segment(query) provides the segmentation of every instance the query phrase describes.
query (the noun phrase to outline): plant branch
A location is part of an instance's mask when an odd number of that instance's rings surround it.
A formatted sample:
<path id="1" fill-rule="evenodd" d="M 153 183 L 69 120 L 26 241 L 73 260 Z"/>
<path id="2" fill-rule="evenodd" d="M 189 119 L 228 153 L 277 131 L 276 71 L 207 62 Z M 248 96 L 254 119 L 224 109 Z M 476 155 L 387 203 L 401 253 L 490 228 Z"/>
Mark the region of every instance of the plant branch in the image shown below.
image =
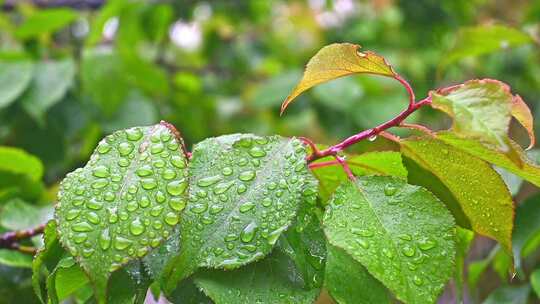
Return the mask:
<path id="1" fill-rule="evenodd" d="M 4 233 L 0 235 L 0 248 L 7 249 L 16 250 L 25 253 L 33 254 L 36 252 L 36 248 L 22 245 L 19 244 L 19 241 L 22 240 L 27 239 L 40 234 L 43 233 L 45 227 L 45 223 L 34 228 L 24 230 L 12 231 Z"/>
<path id="2" fill-rule="evenodd" d="M 346 148 L 362 140 L 373 136 L 377 136 L 380 132 L 384 131 L 389 128 L 398 126 L 409 116 L 424 105 L 431 103 L 431 96 L 417 102 L 413 102 L 409 104 L 408 108 L 401 112 L 396 117 L 374 128 L 368 129 L 350 137 L 335 145 L 321 151 L 317 151 L 309 156 L 306 161 L 310 162 L 328 156 L 333 156 L 342 151 Z M 411 88 L 411 92 L 410 96 L 414 98 L 414 95 Z"/>

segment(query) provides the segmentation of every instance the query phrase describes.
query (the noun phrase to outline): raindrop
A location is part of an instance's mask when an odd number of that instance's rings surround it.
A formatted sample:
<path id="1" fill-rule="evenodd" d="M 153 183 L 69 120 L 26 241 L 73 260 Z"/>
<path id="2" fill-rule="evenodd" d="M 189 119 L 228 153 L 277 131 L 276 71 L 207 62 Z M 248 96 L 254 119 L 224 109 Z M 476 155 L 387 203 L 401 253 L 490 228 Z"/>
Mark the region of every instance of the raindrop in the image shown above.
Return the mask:
<path id="1" fill-rule="evenodd" d="M 362 239 L 356 239 L 356 243 L 362 247 L 362 248 L 367 249 L 369 248 L 369 244 L 366 240 Z"/>
<path id="2" fill-rule="evenodd" d="M 132 235 L 133 234 L 135 236 L 141 235 L 145 230 L 145 228 L 142 222 L 137 218 L 137 219 L 131 222 L 129 229 Z"/>
<path id="3" fill-rule="evenodd" d="M 220 204 L 215 204 L 210 207 L 210 214 L 217 214 L 221 212 L 223 210 L 224 206 Z"/>
<path id="4" fill-rule="evenodd" d="M 132 241 L 126 238 L 120 236 L 116 236 L 114 240 L 114 245 L 115 249 L 119 250 L 123 250 L 130 246 L 132 243 Z"/>
<path id="5" fill-rule="evenodd" d="M 415 252 L 415 249 L 412 247 L 407 245 L 403 247 L 401 251 L 402 251 L 402 252 L 405 256 L 410 257 L 414 256 Z"/>
<path id="6" fill-rule="evenodd" d="M 229 190 L 230 188 L 234 183 L 234 181 L 229 181 L 231 182 L 226 182 L 218 183 L 213 189 L 214 194 L 222 194 Z"/>
<path id="7" fill-rule="evenodd" d="M 73 220 L 78 217 L 81 211 L 78 209 L 71 209 L 67 212 L 66 217 L 66 219 L 69 221 Z"/>
<path id="8" fill-rule="evenodd" d="M 161 143 L 154 143 L 156 144 L 152 144 L 150 148 L 150 152 L 153 154 L 157 154 L 163 152 L 164 150 L 164 145 Z"/>
<path id="9" fill-rule="evenodd" d="M 72 230 L 76 232 L 89 232 L 93 230 L 93 228 L 89 223 L 85 222 L 81 222 L 77 223 L 72 226 Z"/>
<path id="10" fill-rule="evenodd" d="M 86 206 L 88 209 L 95 210 L 100 210 L 102 208 L 103 204 L 102 202 L 97 200 L 96 198 L 93 198 L 86 202 Z"/>
<path id="11" fill-rule="evenodd" d="M 186 204 L 186 201 L 183 199 L 176 197 L 174 197 L 169 200 L 169 205 L 171 208 L 172 209 L 176 211 L 181 211 L 185 208 Z"/>
<path id="12" fill-rule="evenodd" d="M 368 140 L 371 142 L 375 141 L 377 139 L 377 135 L 373 135 L 369 137 L 368 136 Z"/>
<path id="13" fill-rule="evenodd" d="M 108 229 L 102 231 L 99 237 L 99 243 L 102 250 L 106 250 L 110 247 L 111 241 L 111 240 Z"/>
<path id="14" fill-rule="evenodd" d="M 247 191 L 247 187 L 244 185 L 242 184 L 238 186 L 237 191 L 238 194 L 241 194 Z"/>
<path id="15" fill-rule="evenodd" d="M 156 202 L 161 203 L 163 203 L 166 199 L 166 198 L 165 194 L 161 191 L 158 190 L 155 195 Z M 169 190 L 168 192 L 170 193 Z"/>
<path id="16" fill-rule="evenodd" d="M 150 212 L 150 216 L 151 215 L 155 217 L 159 216 L 162 212 L 164 208 L 162 207 L 164 206 L 159 205 L 154 207 L 153 207 Z"/>
<path id="17" fill-rule="evenodd" d="M 99 165 L 94 168 L 92 172 L 95 177 L 104 178 L 109 177 L 110 175 L 109 169 L 108 167 L 103 165 Z"/>
<path id="18" fill-rule="evenodd" d="M 109 191 L 104 193 L 103 198 L 105 201 L 110 202 L 114 201 L 115 197 L 115 194 L 112 192 Z"/>
<path id="19" fill-rule="evenodd" d="M 423 283 L 422 277 L 421 279 L 419 276 L 415 275 L 413 278 L 413 283 L 418 286 L 421 286 Z"/>
<path id="20" fill-rule="evenodd" d="M 145 177 L 153 174 L 153 171 L 151 166 L 149 165 L 144 165 L 142 166 L 136 170 L 136 174 L 140 177 Z"/>
<path id="21" fill-rule="evenodd" d="M 222 170 L 222 174 L 225 176 L 229 176 L 233 173 L 233 169 L 230 167 L 224 167 Z"/>
<path id="22" fill-rule="evenodd" d="M 176 180 L 178 181 L 173 181 L 168 183 L 166 187 L 167 191 L 170 195 L 177 196 L 183 194 L 187 188 L 188 184 L 185 180 Z"/>
<path id="23" fill-rule="evenodd" d="M 167 168 L 169 169 L 165 169 L 162 174 L 163 179 L 167 180 L 171 180 L 175 178 L 176 176 L 176 172 L 174 170 Z"/>
<path id="24" fill-rule="evenodd" d="M 186 167 L 186 165 L 183 158 L 177 155 L 175 155 L 171 157 L 171 160 L 170 160 L 173 165 L 174 166 L 180 169 L 182 169 Z"/>
<path id="25" fill-rule="evenodd" d="M 157 183 L 155 179 L 153 178 L 143 178 L 145 179 L 141 179 L 141 184 L 144 190 L 149 190 L 153 189 L 157 187 Z"/>
<path id="26" fill-rule="evenodd" d="M 221 180 L 221 176 L 217 175 L 216 176 L 212 176 L 204 178 L 201 179 L 197 181 L 197 185 L 200 187 L 207 187 L 215 184 Z"/>
<path id="27" fill-rule="evenodd" d="M 97 150 L 100 154 L 105 154 L 109 152 L 111 148 L 111 147 L 108 143 L 104 142 L 102 142 L 98 145 Z"/>
<path id="28" fill-rule="evenodd" d="M 121 156 L 125 156 L 129 154 L 133 151 L 134 147 L 134 146 L 132 143 L 128 142 L 123 142 L 118 145 L 118 150 Z"/>
<path id="29" fill-rule="evenodd" d="M 249 202 L 246 202 L 240 206 L 239 210 L 241 213 L 245 213 L 251 210 L 255 207 L 255 204 L 253 202 L 247 201 Z"/>
<path id="30" fill-rule="evenodd" d="M 101 189 L 105 187 L 109 184 L 109 181 L 106 179 L 100 179 L 92 183 L 91 187 L 94 189 Z"/>
<path id="31" fill-rule="evenodd" d="M 259 147 L 255 146 L 249 150 L 249 154 L 253 157 L 262 157 L 266 156 L 266 152 L 262 149 Z"/>
<path id="32" fill-rule="evenodd" d="M 126 131 L 127 139 L 132 141 L 136 141 L 142 138 L 143 134 L 141 130 L 138 128 L 132 128 L 127 130 Z"/>
<path id="33" fill-rule="evenodd" d="M 264 207 L 268 207 L 272 205 L 272 200 L 269 198 L 267 197 L 262 200 L 262 204 Z"/>
<path id="34" fill-rule="evenodd" d="M 179 215 L 173 212 L 168 212 L 165 216 L 165 222 L 170 225 L 172 226 L 176 225 L 179 221 Z"/>
<path id="35" fill-rule="evenodd" d="M 419 248 L 424 251 L 429 250 L 435 247 L 436 245 L 435 241 L 430 240 L 426 240 L 424 241 L 419 243 Z"/>
<path id="36" fill-rule="evenodd" d="M 256 175 L 255 171 L 251 170 L 241 172 L 238 178 L 242 181 L 250 181 L 254 179 Z"/>
<path id="37" fill-rule="evenodd" d="M 150 204 L 150 199 L 146 196 L 142 196 L 139 200 L 139 202 L 138 203 L 141 208 L 145 208 L 149 206 Z"/>
<path id="38" fill-rule="evenodd" d="M 90 212 L 85 215 L 85 216 L 87 220 L 91 223 L 95 225 L 99 224 L 100 220 L 99 216 L 94 212 Z"/>
<path id="39" fill-rule="evenodd" d="M 396 193 L 398 189 L 394 186 L 390 184 L 387 184 L 384 188 L 384 194 L 387 196 L 392 196 Z"/>
<path id="40" fill-rule="evenodd" d="M 73 240 L 76 244 L 80 244 L 87 240 L 88 239 L 88 235 L 85 233 L 78 233 L 73 236 Z"/>
<path id="41" fill-rule="evenodd" d="M 190 210 L 194 213 L 199 214 L 205 212 L 207 209 L 207 204 L 205 203 L 198 203 L 200 204 L 196 204 L 192 205 L 191 209 Z"/>
<path id="42" fill-rule="evenodd" d="M 253 240 L 254 237 L 257 230 L 257 225 L 255 222 L 251 222 L 246 226 L 245 227 L 241 233 L 241 234 L 240 238 L 242 242 L 247 243 Z"/>

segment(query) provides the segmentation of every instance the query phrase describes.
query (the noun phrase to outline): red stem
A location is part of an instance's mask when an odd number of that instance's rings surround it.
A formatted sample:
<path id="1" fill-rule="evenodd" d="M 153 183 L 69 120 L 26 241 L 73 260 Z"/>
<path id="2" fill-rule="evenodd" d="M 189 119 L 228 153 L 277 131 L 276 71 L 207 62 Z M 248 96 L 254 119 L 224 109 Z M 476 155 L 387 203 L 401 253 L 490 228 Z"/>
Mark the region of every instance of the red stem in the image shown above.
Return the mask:
<path id="1" fill-rule="evenodd" d="M 392 127 L 398 126 L 398 125 L 419 108 L 426 104 L 431 103 L 431 99 L 432 98 L 428 97 L 420 101 L 409 104 L 408 108 L 401 112 L 397 116 L 390 120 L 374 128 L 368 129 L 361 132 L 348 138 L 341 142 L 335 145 L 323 150 L 316 153 L 311 154 L 307 159 L 308 163 L 318 159 L 329 156 L 334 156 L 339 152 L 352 145 L 364 139 L 374 136 L 378 135 L 380 132 Z"/>
<path id="2" fill-rule="evenodd" d="M 19 251 L 25 253 L 30 253 L 32 254 L 36 252 L 35 248 L 21 245 L 17 242 L 24 239 L 30 238 L 39 234 L 43 233 L 45 226 L 44 224 L 38 226 L 35 228 L 23 230 L 7 232 L 0 235 L 0 248 L 10 249 Z"/>

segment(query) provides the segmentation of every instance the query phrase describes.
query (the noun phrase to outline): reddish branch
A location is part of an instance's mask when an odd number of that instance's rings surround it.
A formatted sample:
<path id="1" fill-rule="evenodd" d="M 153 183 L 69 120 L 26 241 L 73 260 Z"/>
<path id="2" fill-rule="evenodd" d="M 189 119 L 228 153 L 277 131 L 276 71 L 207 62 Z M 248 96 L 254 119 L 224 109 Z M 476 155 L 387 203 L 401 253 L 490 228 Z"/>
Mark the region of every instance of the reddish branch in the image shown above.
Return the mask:
<path id="1" fill-rule="evenodd" d="M 431 97 L 426 98 L 417 102 L 415 100 L 414 92 L 408 82 L 399 76 L 395 76 L 396 80 L 403 84 L 409 95 L 409 104 L 407 108 L 392 119 L 376 127 L 369 129 L 363 131 L 346 139 L 343 141 L 335 145 L 323 150 L 319 150 L 312 144 L 313 153 L 307 158 L 307 162 L 312 162 L 318 159 L 330 156 L 335 156 L 346 148 L 364 139 L 376 136 L 387 129 L 398 126 L 403 123 L 404 120 L 418 109 L 424 105 L 431 103 Z"/>
<path id="2" fill-rule="evenodd" d="M 34 228 L 23 230 L 7 232 L 0 235 L 0 248 L 7 249 L 17 250 L 24 253 L 34 254 L 36 252 L 36 248 L 22 245 L 19 242 L 22 240 L 28 239 L 32 237 L 40 234 L 44 232 L 45 225 L 41 225 Z"/>

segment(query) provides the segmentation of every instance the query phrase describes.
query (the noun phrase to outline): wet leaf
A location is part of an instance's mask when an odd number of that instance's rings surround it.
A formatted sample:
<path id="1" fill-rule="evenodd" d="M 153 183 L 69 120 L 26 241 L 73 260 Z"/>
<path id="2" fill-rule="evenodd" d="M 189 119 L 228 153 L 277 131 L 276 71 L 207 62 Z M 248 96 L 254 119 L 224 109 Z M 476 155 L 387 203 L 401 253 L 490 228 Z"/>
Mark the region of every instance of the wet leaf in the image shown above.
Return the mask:
<path id="1" fill-rule="evenodd" d="M 433 174 L 448 188 L 459 204 L 460 208 L 467 217 L 474 231 L 499 241 L 507 252 L 511 252 L 511 239 L 513 224 L 513 202 L 507 187 L 501 177 L 490 165 L 483 161 L 431 137 L 409 139 L 401 141 L 402 153 L 413 160 L 419 165 Z"/>
<path id="2" fill-rule="evenodd" d="M 180 219 L 180 213 L 186 204 L 187 194 L 187 161 L 181 147 L 182 143 L 165 123 L 153 126 L 133 128 L 116 132 L 101 141 L 86 166 L 68 174 L 61 184 L 56 212 L 61 242 L 77 260 L 93 282 L 99 301 L 105 297 L 107 279 L 112 272 L 131 260 L 144 257 L 151 248 L 155 248 L 168 238 Z"/>
<path id="3" fill-rule="evenodd" d="M 283 231 L 287 229 L 295 216 L 303 195 L 311 195 L 316 192 L 311 181 L 312 177 L 308 170 L 305 159 L 306 150 L 301 141 L 294 139 L 286 139 L 278 136 L 262 137 L 251 135 L 230 135 L 208 139 L 195 145 L 189 167 L 190 175 L 190 193 L 189 202 L 180 225 L 182 244 L 181 253 L 169 263 L 162 278 L 166 284 L 165 291 L 173 290 L 178 281 L 186 277 L 200 267 L 233 269 L 260 259 L 269 253 Z"/>
<path id="4" fill-rule="evenodd" d="M 325 273 L 325 287 L 335 301 L 339 304 L 345 304 L 356 303 L 360 304 L 383 303 L 391 303 L 389 293 L 385 287 L 367 271 L 365 267 L 340 248 L 328 245 L 328 255 Z"/>
<path id="5" fill-rule="evenodd" d="M 305 91 L 319 84 L 341 77 L 349 75 L 363 73 L 380 75 L 390 77 L 394 77 L 397 75 L 383 57 L 375 53 L 369 51 L 365 52 L 359 52 L 360 46 L 348 43 L 336 43 L 324 47 L 316 54 L 311 58 L 307 65 L 302 79 L 299 84 L 295 87 L 290 95 L 286 98 L 281 107 L 281 113 L 283 113 L 290 103 L 297 97 Z"/>
<path id="6" fill-rule="evenodd" d="M 455 243 L 455 225 L 452 216 L 435 196 L 422 187 L 409 185 L 402 180 L 394 177 L 376 176 L 360 177 L 356 182 L 346 182 L 337 189 L 324 216 L 324 231 L 331 244 L 342 249 L 362 265 L 376 278 L 395 294 L 397 298 L 407 303 L 434 303 L 453 273 L 454 269 Z"/>

